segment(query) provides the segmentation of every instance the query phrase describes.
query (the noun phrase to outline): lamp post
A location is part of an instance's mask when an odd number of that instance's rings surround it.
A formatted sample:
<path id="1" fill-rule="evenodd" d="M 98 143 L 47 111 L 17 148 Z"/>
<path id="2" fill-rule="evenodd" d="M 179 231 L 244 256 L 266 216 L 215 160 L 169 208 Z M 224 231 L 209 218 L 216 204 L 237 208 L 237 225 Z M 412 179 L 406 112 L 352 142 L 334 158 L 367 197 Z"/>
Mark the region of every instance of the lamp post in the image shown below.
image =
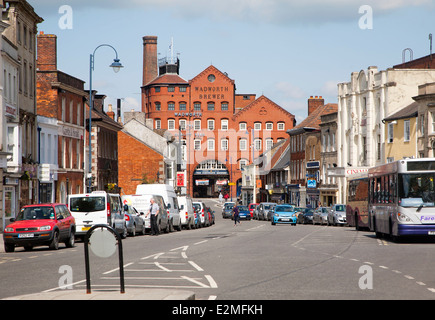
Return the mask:
<path id="1" fill-rule="evenodd" d="M 90 75 L 89 80 L 90 78 L 89 85 L 89 124 L 89 158 L 88 171 L 89 169 L 88 176 L 88 192 L 91 192 L 92 178 L 92 143 L 91 139 L 92 121 L 93 98 L 92 89 L 92 73 L 94 69 L 94 58 L 96 50 L 101 47 L 105 46 L 109 47 L 113 49 L 115 53 L 115 59 L 109 67 L 112 67 L 114 72 L 117 73 L 123 67 L 118 58 L 117 50 L 113 46 L 106 44 L 102 44 L 95 48 L 94 52 L 90 56 Z"/>
<path id="2" fill-rule="evenodd" d="M 254 141 L 255 133 L 254 128 L 253 128 L 250 126 L 249 125 L 247 129 L 248 129 L 251 128 L 252 140 L 251 146 L 252 152 L 252 156 L 253 174 L 253 194 L 252 203 L 256 203 L 256 174 L 255 157 L 255 139 Z M 249 131 L 247 130 L 245 134 L 249 134 Z"/>

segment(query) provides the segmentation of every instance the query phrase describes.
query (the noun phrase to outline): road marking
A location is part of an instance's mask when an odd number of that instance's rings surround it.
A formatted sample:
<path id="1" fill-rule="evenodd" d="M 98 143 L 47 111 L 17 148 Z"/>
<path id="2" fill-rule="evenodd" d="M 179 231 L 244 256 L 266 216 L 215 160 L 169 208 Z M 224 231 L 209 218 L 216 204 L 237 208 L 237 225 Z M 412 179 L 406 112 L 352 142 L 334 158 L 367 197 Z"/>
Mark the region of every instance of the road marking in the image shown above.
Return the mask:
<path id="1" fill-rule="evenodd" d="M 192 261 L 187 261 L 198 271 L 204 271 L 202 268 Z"/>
<path id="2" fill-rule="evenodd" d="M 385 269 L 390 269 L 388 267 L 384 266 L 380 265 L 382 266 L 379 266 L 380 268 Z"/>
<path id="3" fill-rule="evenodd" d="M 184 251 L 186 251 L 187 250 L 189 246 L 180 246 L 182 247 L 178 247 L 170 250 L 171 251 L 175 251 L 181 249 Z"/>
<path id="4" fill-rule="evenodd" d="M 428 288 L 428 290 L 434 293 L 435 293 L 435 288 Z"/>
<path id="5" fill-rule="evenodd" d="M 404 276 L 404 277 L 411 280 L 416 279 L 414 277 L 407 275 Z"/>
<path id="6" fill-rule="evenodd" d="M 104 274 L 108 274 L 119 270 L 119 266 L 118 268 L 113 269 L 103 273 Z M 124 265 L 124 269 L 125 268 L 133 264 L 133 262 L 131 263 L 127 263 L 129 264 Z"/>
<path id="7" fill-rule="evenodd" d="M 42 293 L 50 292 L 53 291 L 58 290 L 60 289 L 65 290 L 64 286 L 60 286 L 58 287 L 57 287 L 49 289 L 42 291 Z M 86 279 L 82 280 L 81 280 L 74 283 L 70 284 L 72 286 L 82 283 L 86 281 Z"/>
<path id="8" fill-rule="evenodd" d="M 218 288 L 217 284 L 214 280 L 210 275 L 205 275 L 205 278 L 209 281 L 210 285 L 210 288 Z"/>
<path id="9" fill-rule="evenodd" d="M 154 257 L 154 259 L 156 259 L 160 256 L 164 254 L 164 252 L 160 252 L 162 253 L 159 253 L 148 256 L 141 258 L 141 260 L 144 260 L 149 258 Z"/>
<path id="10" fill-rule="evenodd" d="M 209 240 L 205 240 L 198 242 L 194 243 L 194 245 L 198 245 L 206 242 Z"/>
<path id="11" fill-rule="evenodd" d="M 195 279 L 187 277 L 188 276 L 181 276 L 181 278 L 182 278 L 198 285 L 204 288 L 208 288 L 210 287 L 200 282 L 195 280 Z"/>

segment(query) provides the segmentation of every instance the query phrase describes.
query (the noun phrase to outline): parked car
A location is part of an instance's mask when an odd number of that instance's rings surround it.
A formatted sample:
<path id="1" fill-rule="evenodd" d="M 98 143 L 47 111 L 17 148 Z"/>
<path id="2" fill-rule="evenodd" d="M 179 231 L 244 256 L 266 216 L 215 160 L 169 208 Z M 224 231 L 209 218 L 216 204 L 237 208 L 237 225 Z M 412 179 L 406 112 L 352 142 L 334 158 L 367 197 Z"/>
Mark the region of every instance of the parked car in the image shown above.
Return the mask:
<path id="1" fill-rule="evenodd" d="M 254 216 L 254 211 L 255 209 L 258 205 L 258 203 L 250 203 L 248 206 L 248 208 L 250 212 L 251 218 L 255 217 Z"/>
<path id="2" fill-rule="evenodd" d="M 328 214 L 328 225 L 343 225 L 347 224 L 346 217 L 346 205 L 344 204 L 336 204 L 331 207 L 331 208 Z"/>
<path id="3" fill-rule="evenodd" d="M 316 209 L 313 214 L 313 224 L 321 224 L 319 225 L 327 224 L 327 221 L 328 213 L 330 209 L 329 207 L 320 207 Z"/>
<path id="4" fill-rule="evenodd" d="M 239 205 L 237 207 L 239 211 L 239 216 L 240 220 L 244 219 L 247 220 L 251 220 L 251 215 L 248 207 L 247 206 Z M 232 215 L 231 219 L 234 220 L 234 218 Z M 235 208 L 234 206 L 233 210 Z"/>
<path id="5" fill-rule="evenodd" d="M 143 217 L 144 216 L 144 212 L 139 213 L 135 208 L 130 205 L 126 204 L 123 206 L 124 212 L 124 217 L 126 222 L 127 230 L 127 231 L 129 235 L 135 237 L 137 231 L 138 232 L 144 236 L 146 233 L 145 221 Z"/>
<path id="6" fill-rule="evenodd" d="M 271 220 L 271 224 L 273 225 L 280 224 L 291 224 L 295 226 L 296 226 L 297 220 L 297 214 L 294 210 L 294 206 L 287 204 L 280 204 L 275 206 Z"/>
<path id="7" fill-rule="evenodd" d="M 195 201 L 193 202 L 192 203 L 193 207 L 196 208 L 197 213 L 199 216 L 199 226 L 202 227 L 209 226 L 209 219 L 208 214 L 204 214 L 206 213 L 205 210 L 206 207 L 204 203 L 199 201 Z"/>
<path id="8" fill-rule="evenodd" d="M 69 210 L 74 217 L 77 225 L 76 237 L 84 237 L 87 232 L 93 225 L 100 224 L 105 224 L 114 228 L 124 239 L 127 235 L 127 230 L 122 208 L 122 202 L 119 194 L 114 194 L 103 191 L 94 191 L 90 193 L 80 194 L 70 194 L 67 201 Z"/>
<path id="9" fill-rule="evenodd" d="M 270 220 L 272 215 L 273 210 L 276 205 L 276 203 L 268 202 L 263 202 L 258 205 L 258 219 L 261 220 Z"/>
<path id="10" fill-rule="evenodd" d="M 153 194 L 161 195 L 165 201 L 167 213 L 169 214 L 169 223 L 170 229 L 174 228 L 179 231 L 181 230 L 181 220 L 180 213 L 178 205 L 178 200 L 175 192 L 173 186 L 166 184 L 139 184 L 136 188 L 136 194 L 146 195 Z"/>
<path id="11" fill-rule="evenodd" d="M 148 232 L 151 228 L 150 220 L 150 216 L 146 217 L 147 214 L 150 208 L 150 202 L 151 196 L 159 206 L 159 211 L 157 217 L 157 224 L 160 232 L 164 231 L 169 233 L 170 229 L 170 223 L 168 211 L 167 211 L 165 202 L 162 196 L 154 194 L 142 195 L 137 194 L 133 195 L 122 195 L 122 203 L 131 205 L 139 212 L 143 212 L 145 215 L 140 217 L 144 220 L 146 229 Z"/>
<path id="12" fill-rule="evenodd" d="M 232 216 L 233 207 L 235 206 L 235 202 L 226 202 L 223 207 L 222 212 L 222 217 L 225 218 L 231 218 Z"/>
<path id="13" fill-rule="evenodd" d="M 187 196 L 178 196 L 178 204 L 180 209 L 181 225 L 187 229 L 191 229 L 195 227 L 194 215 L 194 211 L 191 198 Z"/>
<path id="14" fill-rule="evenodd" d="M 313 224 L 313 215 L 314 209 L 308 208 L 306 208 L 302 211 L 298 212 L 298 223 L 303 224 Z"/>
<path id="15" fill-rule="evenodd" d="M 31 250 L 33 247 L 38 246 L 48 245 L 50 249 L 57 250 L 60 242 L 64 242 L 67 247 L 73 247 L 75 243 L 75 238 L 76 226 L 75 219 L 67 208 L 65 204 L 54 203 L 52 204 L 38 204 L 25 206 L 21 209 L 16 218 L 10 218 L 10 224 L 6 226 L 3 232 L 4 248 L 6 252 L 14 252 L 15 247 L 23 247 L 27 250 Z"/>
<path id="16" fill-rule="evenodd" d="M 210 207 L 206 207 L 206 212 L 208 213 L 209 221 L 209 225 L 211 225 L 215 224 L 215 222 L 214 209 L 213 211 Z"/>

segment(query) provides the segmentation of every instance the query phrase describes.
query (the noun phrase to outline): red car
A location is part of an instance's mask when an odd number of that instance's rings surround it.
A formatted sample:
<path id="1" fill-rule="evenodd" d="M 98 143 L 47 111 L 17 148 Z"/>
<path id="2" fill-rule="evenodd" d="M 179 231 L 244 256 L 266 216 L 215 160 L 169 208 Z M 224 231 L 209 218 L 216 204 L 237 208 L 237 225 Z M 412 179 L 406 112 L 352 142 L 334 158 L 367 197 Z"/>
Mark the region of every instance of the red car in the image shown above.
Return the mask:
<path id="1" fill-rule="evenodd" d="M 253 212 L 256 207 L 257 205 L 258 207 L 258 203 L 250 203 L 248 206 L 249 212 L 250 210 L 251 218 L 253 218 Z"/>
<path id="2" fill-rule="evenodd" d="M 60 242 L 64 242 L 67 247 L 73 247 L 75 242 L 75 220 L 68 209 L 65 204 L 55 203 L 51 204 L 37 204 L 24 206 L 19 213 L 16 218 L 10 219 L 11 224 L 7 225 L 3 233 L 5 252 L 13 252 L 16 247 L 23 246 L 26 250 L 30 250 L 36 246 L 47 245 L 52 249 L 57 250 Z"/>

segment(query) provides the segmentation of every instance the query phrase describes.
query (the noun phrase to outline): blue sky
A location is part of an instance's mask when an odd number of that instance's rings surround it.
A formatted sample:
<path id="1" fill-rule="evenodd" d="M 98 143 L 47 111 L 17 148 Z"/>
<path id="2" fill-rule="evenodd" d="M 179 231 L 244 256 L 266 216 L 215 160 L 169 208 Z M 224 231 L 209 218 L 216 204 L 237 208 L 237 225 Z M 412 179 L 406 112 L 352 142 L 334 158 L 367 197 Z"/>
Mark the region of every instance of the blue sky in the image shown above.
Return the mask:
<path id="1" fill-rule="evenodd" d="M 174 42 L 174 51 L 179 54 L 181 62 L 180 76 L 188 81 L 212 64 L 235 80 L 237 93 L 255 93 L 257 97 L 263 94 L 296 116 L 298 124 L 307 116 L 307 99 L 311 96 L 322 95 L 326 102 L 337 103 L 337 83 L 349 81 L 352 72 L 376 65 L 381 71 L 402 62 L 402 51 L 406 48 L 412 48 L 414 59 L 429 54 L 429 32 L 435 34 L 435 0 L 358 1 L 354 0 L 198 0 L 74 0 L 28 0 L 35 10 L 45 21 L 38 26 L 38 30 L 48 34 L 56 34 L 58 38 L 58 69 L 85 81 L 88 89 L 89 73 L 89 56 L 98 45 L 106 43 L 116 48 L 124 68 L 117 75 L 108 67 L 114 59 L 114 52 L 105 46 L 96 51 L 92 87 L 107 96 L 106 105 L 112 103 L 115 107 L 117 98 L 123 98 L 123 110 L 140 110 L 140 89 L 142 78 L 142 37 L 146 35 L 158 35 L 158 51 L 166 57 L 172 37 Z M 372 29 L 361 29 L 360 22 L 370 14 L 366 10 L 359 14 L 359 8 L 367 4 L 372 12 Z M 67 29 L 59 27 L 59 20 L 72 22 L 72 29 Z M 58 10 L 63 5 L 70 5 L 72 15 L 65 16 L 66 12 Z"/>

